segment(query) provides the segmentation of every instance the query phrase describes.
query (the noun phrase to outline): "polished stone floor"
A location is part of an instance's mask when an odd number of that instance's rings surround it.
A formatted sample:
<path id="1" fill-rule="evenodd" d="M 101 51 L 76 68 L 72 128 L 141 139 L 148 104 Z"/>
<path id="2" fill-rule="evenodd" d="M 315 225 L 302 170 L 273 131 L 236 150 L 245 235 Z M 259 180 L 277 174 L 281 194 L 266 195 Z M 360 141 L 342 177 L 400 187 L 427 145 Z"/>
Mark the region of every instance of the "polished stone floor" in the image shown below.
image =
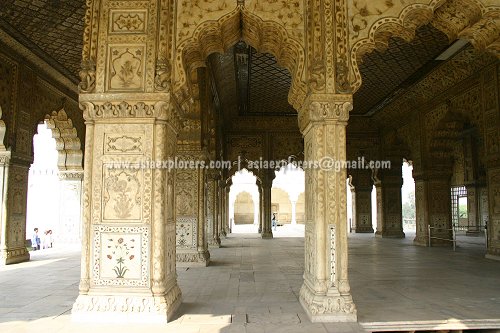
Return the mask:
<path id="1" fill-rule="evenodd" d="M 303 231 L 299 226 L 278 227 L 274 240 L 262 240 L 255 234 L 235 234 L 223 240 L 223 248 L 211 250 L 212 261 L 209 267 L 201 268 L 178 269 L 178 279 L 185 299 L 174 320 L 165 326 L 143 325 L 139 326 L 76 324 L 71 322 L 70 309 L 77 294 L 79 271 L 79 249 L 54 249 L 32 252 L 32 262 L 0 267 L 0 333 L 43 331 L 50 332 L 160 332 L 288 332 L 361 332 L 363 327 L 369 331 L 425 329 L 500 328 L 500 262 L 484 259 L 484 247 L 480 244 L 461 244 L 454 253 L 450 248 L 425 248 L 412 246 L 412 234 L 405 240 L 379 239 L 369 235 L 350 235 L 349 243 L 350 275 L 353 297 L 358 309 L 359 324 L 313 324 L 308 320 L 297 299 L 302 280 L 303 260 L 303 238 L 299 237 Z"/>

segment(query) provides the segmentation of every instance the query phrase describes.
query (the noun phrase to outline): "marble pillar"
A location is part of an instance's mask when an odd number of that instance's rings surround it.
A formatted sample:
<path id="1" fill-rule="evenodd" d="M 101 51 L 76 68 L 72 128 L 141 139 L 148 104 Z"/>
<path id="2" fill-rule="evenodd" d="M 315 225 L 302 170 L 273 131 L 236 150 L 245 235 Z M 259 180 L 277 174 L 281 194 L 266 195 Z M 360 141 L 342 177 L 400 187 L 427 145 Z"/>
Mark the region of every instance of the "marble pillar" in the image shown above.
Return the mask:
<path id="1" fill-rule="evenodd" d="M 205 190 L 205 168 L 185 168 L 176 170 L 176 254 L 177 266 L 184 267 L 207 266 L 210 259 L 208 248 L 206 229 Z M 202 151 L 196 150 L 194 151 L 178 151 L 178 158 L 187 162 L 205 160 Z"/>
<path id="2" fill-rule="evenodd" d="M 261 234 L 262 234 L 264 219 L 264 208 L 263 210 L 264 205 L 264 201 L 262 184 L 260 183 L 258 184 L 259 198 L 259 222 L 258 233 Z"/>
<path id="3" fill-rule="evenodd" d="M 177 130 L 179 119 L 167 93 L 142 94 L 142 101 L 134 100 L 135 94 L 128 95 L 129 102 L 123 102 L 124 96 L 119 96 L 117 101 L 112 99 L 114 95 L 98 94 L 81 94 L 80 98 L 86 123 L 85 162 L 83 189 L 82 242 L 81 276 L 78 297 L 72 308 L 72 320 L 84 322 L 164 323 L 170 320 L 181 301 L 181 292 L 177 284 L 175 256 L 175 224 L 174 171 L 153 163 L 175 158 Z"/>
<path id="4" fill-rule="evenodd" d="M 59 224 L 57 233 L 54 237 L 57 243 L 70 244 L 77 244 L 81 243 L 81 214 L 82 192 L 82 188 L 83 170 L 67 170 L 59 172 L 60 186 Z"/>
<path id="5" fill-rule="evenodd" d="M 215 170 L 210 170 L 207 172 L 206 187 L 206 198 L 205 196 L 206 212 L 207 238 L 208 246 L 212 248 L 219 248 L 221 244 L 218 229 L 218 211 L 219 207 L 218 202 L 218 189 L 220 174 Z"/>
<path id="6" fill-rule="evenodd" d="M 392 238 L 404 238 L 402 212 L 402 201 L 401 188 L 403 184 L 401 165 L 398 160 L 390 165 L 392 165 L 391 169 L 387 170 L 381 170 L 380 179 L 375 180 L 375 186 L 377 193 L 377 230 L 375 234 L 377 237 Z"/>
<path id="7" fill-rule="evenodd" d="M 416 236 L 414 240 L 414 244 L 428 247 L 429 243 L 428 226 L 432 227 L 431 232 L 432 236 L 447 239 L 452 239 L 451 202 L 451 189 L 450 180 L 451 176 L 449 173 L 431 172 L 424 174 L 419 174 L 414 172 L 415 186 L 416 222 Z M 452 242 L 448 241 L 432 239 L 432 246 L 452 246 Z"/>
<path id="8" fill-rule="evenodd" d="M 372 187 L 371 172 L 368 170 L 360 170 L 354 174 L 353 173 L 352 183 L 354 187 L 353 204 L 353 224 L 352 231 L 356 233 L 372 233 L 374 232 L 372 224 L 372 198 L 371 200 Z"/>
<path id="9" fill-rule="evenodd" d="M 30 260 L 30 256 L 26 246 L 26 213 L 29 164 L 18 162 L 13 162 L 11 158 L 11 152 L 0 148 L 0 179 L 1 199 L 2 205 L 0 219 L 0 265 L 19 263 Z M 33 231 L 28 231 L 28 235 L 32 235 Z"/>
<path id="10" fill-rule="evenodd" d="M 357 321 L 356 308 L 351 297 L 348 276 L 348 265 L 347 230 L 346 217 L 347 213 L 345 181 L 346 177 L 346 169 L 338 171 L 333 169 L 315 168 L 306 168 L 305 173 L 305 194 L 306 214 L 305 237 L 305 261 L 304 282 L 301 288 L 299 300 L 312 322 Z M 327 157 L 336 160 L 346 160 L 346 128 L 349 112 L 352 108 L 352 95 L 313 95 L 308 97 L 305 107 L 299 112 L 299 126 L 304 137 L 306 161 L 319 161 Z"/>
<path id="11" fill-rule="evenodd" d="M 275 176 L 274 170 L 264 170 L 262 178 L 262 204 L 261 209 L 262 215 L 262 238 L 266 239 L 273 238 L 272 221 L 271 223 L 272 216 L 271 193 L 272 183 Z"/>
<path id="12" fill-rule="evenodd" d="M 488 200 L 489 198 L 489 221 L 487 225 L 487 251 L 486 258 L 500 260 L 500 167 L 492 167 L 487 168 Z"/>

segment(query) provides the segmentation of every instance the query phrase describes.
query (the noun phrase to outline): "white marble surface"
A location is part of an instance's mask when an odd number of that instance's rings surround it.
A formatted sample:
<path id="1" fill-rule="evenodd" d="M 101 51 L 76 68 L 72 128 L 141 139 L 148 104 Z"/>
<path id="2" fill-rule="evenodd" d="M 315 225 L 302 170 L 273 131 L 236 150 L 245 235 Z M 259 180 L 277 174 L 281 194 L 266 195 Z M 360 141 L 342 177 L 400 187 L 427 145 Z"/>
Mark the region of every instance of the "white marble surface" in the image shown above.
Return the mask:
<path id="1" fill-rule="evenodd" d="M 223 240 L 223 248 L 211 250 L 212 260 L 209 267 L 178 269 L 179 283 L 185 298 L 174 320 L 165 326 L 149 325 L 138 326 L 77 324 L 71 323 L 70 310 L 77 294 L 79 273 L 79 249 L 50 249 L 32 253 L 33 261 L 0 268 L 0 333 L 32 332 L 42 330 L 49 332 L 136 332 L 144 330 L 150 332 L 259 332 L 356 332 L 362 330 L 358 324 L 314 324 L 309 322 L 297 299 L 302 280 L 303 258 L 303 240 L 300 236 L 301 228 L 285 229 L 277 231 L 275 239 L 264 240 L 253 234 L 239 234 Z M 481 246 L 463 245 L 455 252 L 447 248 L 421 248 L 412 245 L 411 236 L 404 240 L 376 239 L 371 235 L 351 235 L 350 240 L 350 277 L 353 297 L 357 306 L 360 325 L 370 330 L 448 329 L 500 327 L 500 262 L 485 259 Z"/>

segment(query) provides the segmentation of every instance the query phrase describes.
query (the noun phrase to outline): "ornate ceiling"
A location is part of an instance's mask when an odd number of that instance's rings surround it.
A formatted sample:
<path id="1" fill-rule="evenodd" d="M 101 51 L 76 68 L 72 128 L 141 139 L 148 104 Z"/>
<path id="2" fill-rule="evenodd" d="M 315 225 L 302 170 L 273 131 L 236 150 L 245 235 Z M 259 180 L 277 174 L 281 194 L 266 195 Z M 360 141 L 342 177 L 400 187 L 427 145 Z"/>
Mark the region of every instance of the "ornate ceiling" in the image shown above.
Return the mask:
<path id="1" fill-rule="evenodd" d="M 0 26 L 15 38 L 43 58 L 73 81 L 77 81 L 81 55 L 83 23 L 85 4 L 83 0 L 2 0 L 0 11 Z M 265 115 L 296 115 L 295 110 L 287 103 L 287 95 L 290 87 L 291 77 L 286 69 L 279 67 L 273 55 L 260 53 L 240 42 L 229 54 L 210 56 L 208 62 L 217 85 L 222 107 L 227 114 L 256 116 Z M 438 63 L 435 59 L 449 44 L 445 35 L 429 25 L 418 28 L 415 39 L 409 44 L 398 38 L 391 38 L 386 51 L 375 51 L 365 56 L 360 66 L 364 84 L 355 95 L 353 115 L 371 115 L 397 91 L 398 87 L 406 85 L 412 82 Z"/>
<path id="2" fill-rule="evenodd" d="M 85 12 L 85 0 L 1 0 L 0 11 L 0 27 L 59 71 L 73 81 L 77 81 L 81 58 L 83 27 L 83 20 Z"/>
<path id="3" fill-rule="evenodd" d="M 390 38 L 388 48 L 383 51 L 374 51 L 364 57 L 362 62 L 359 66 L 362 77 L 362 86 L 354 96 L 354 108 L 351 114 L 359 115 L 372 114 L 377 111 L 377 106 L 381 106 L 390 99 L 392 94 L 396 92 L 397 88 L 414 83 L 431 69 L 441 62 L 434 59 L 444 51 L 449 45 L 448 38 L 441 32 L 430 25 L 421 26 L 416 32 L 415 38 L 410 44 L 399 38 Z"/>

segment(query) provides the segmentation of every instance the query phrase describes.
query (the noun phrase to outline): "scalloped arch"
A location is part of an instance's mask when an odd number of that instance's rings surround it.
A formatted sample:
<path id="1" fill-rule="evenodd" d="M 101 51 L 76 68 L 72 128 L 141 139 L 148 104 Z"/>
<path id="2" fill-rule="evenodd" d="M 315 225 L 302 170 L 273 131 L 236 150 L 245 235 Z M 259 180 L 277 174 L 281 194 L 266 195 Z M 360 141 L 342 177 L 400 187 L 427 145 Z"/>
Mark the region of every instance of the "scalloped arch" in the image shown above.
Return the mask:
<path id="1" fill-rule="evenodd" d="M 82 171 L 83 153 L 81 149 L 81 142 L 77 135 L 77 131 L 71 119 L 69 119 L 64 109 L 57 111 L 53 111 L 50 115 L 46 115 L 44 120 L 48 127 L 52 131 L 52 136 L 56 142 L 56 148 L 58 152 L 58 167 L 59 171 Z"/>
<path id="2" fill-rule="evenodd" d="M 191 88 L 190 75 L 197 68 L 204 67 L 206 58 L 213 53 L 224 53 L 241 39 L 259 51 L 273 54 L 276 58 L 279 65 L 288 69 L 292 77 L 292 82 L 288 97 L 289 102 L 298 111 L 306 96 L 305 70 L 305 50 L 301 43 L 288 35 L 284 27 L 274 21 L 265 21 L 240 6 L 233 11 L 223 16 L 217 21 L 209 21 L 201 23 L 195 30 L 192 37 L 182 42 L 177 48 L 175 63 L 176 73 L 173 90 L 178 102 L 182 107 L 190 98 L 190 92 Z"/>
<path id="3" fill-rule="evenodd" d="M 351 64 L 353 73 L 352 80 L 353 91 L 358 90 L 362 83 L 362 78 L 359 70 L 358 63 L 365 54 L 369 53 L 375 49 L 382 50 L 387 48 L 390 37 L 399 37 L 407 42 L 411 42 L 415 36 L 416 29 L 423 25 L 430 23 L 436 28 L 446 34 L 451 42 L 459 37 L 469 40 L 474 47 L 481 49 L 487 49 L 500 57 L 499 37 L 500 31 L 499 19 L 500 15 L 500 7 L 486 7 L 478 0 L 434 0 L 427 4 L 412 4 L 404 7 L 398 17 L 382 17 L 371 26 L 367 37 L 355 42 L 351 48 Z M 450 11 L 456 10 L 459 6 L 462 15 L 458 18 L 450 14 Z"/>

